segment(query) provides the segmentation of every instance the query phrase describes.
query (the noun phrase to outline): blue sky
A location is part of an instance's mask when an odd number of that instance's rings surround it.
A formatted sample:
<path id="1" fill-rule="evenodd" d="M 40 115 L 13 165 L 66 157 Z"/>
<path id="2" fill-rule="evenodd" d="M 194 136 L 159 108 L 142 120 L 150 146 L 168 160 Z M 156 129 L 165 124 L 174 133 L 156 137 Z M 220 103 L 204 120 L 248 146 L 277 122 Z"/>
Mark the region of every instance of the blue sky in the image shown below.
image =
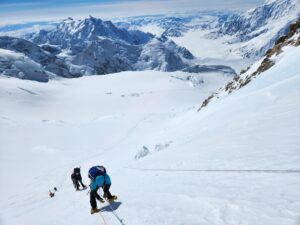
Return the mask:
<path id="1" fill-rule="evenodd" d="M 144 15 L 171 13 L 183 13 L 191 10 L 195 11 L 208 10 L 220 10 L 227 9 L 231 10 L 248 9 L 263 3 L 265 0 L 0 0 L 0 25 L 38 21 L 48 21 L 59 20 L 70 16 L 76 18 L 82 18 L 91 15 L 107 19 L 116 17 L 120 17 Z"/>

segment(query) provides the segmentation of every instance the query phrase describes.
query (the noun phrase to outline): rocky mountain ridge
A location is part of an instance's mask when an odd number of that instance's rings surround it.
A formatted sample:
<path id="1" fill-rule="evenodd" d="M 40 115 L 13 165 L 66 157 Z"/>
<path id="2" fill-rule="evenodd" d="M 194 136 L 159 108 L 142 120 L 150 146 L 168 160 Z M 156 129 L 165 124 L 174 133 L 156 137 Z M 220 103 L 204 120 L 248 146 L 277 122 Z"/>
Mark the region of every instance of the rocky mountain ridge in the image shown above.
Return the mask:
<path id="1" fill-rule="evenodd" d="M 295 47 L 299 47 L 300 43 L 300 17 L 298 20 L 290 25 L 288 34 L 279 38 L 276 42 L 274 46 L 267 51 L 264 57 L 251 67 L 247 68 L 247 70 L 242 71 L 240 75 L 236 76 L 233 80 L 223 87 L 219 89 L 219 91 L 214 93 L 204 100 L 201 106 L 198 110 L 199 111 L 206 107 L 210 102 L 215 100 L 219 98 L 224 95 L 232 93 L 232 92 L 241 88 L 245 86 L 262 73 L 266 71 L 276 64 L 276 59 L 281 56 L 279 55 L 283 52 L 283 48 L 289 46 Z"/>
<path id="2" fill-rule="evenodd" d="M 244 12 L 231 11 L 225 12 L 200 12 L 189 15 L 180 15 L 165 17 L 161 16 L 130 18 L 125 21 L 117 23 L 119 26 L 133 29 L 152 30 L 159 30 L 158 34 L 173 38 L 183 37 L 190 32 L 197 32 L 198 30 L 207 31 L 208 34 L 200 38 L 213 39 L 220 39 L 224 38 L 224 42 L 226 42 L 230 48 L 230 51 L 238 55 L 243 58 L 253 58 L 258 59 L 263 56 L 266 51 L 271 48 L 277 39 L 287 33 L 289 29 L 289 25 L 300 16 L 300 1 L 296 0 L 266 0 L 264 4 Z"/>
<path id="3" fill-rule="evenodd" d="M 196 73 L 203 71 L 203 66 L 194 64 L 194 56 L 185 48 L 179 46 L 165 36 L 157 37 L 151 34 L 140 31 L 127 30 L 123 28 L 116 27 L 112 22 L 99 19 L 94 17 L 90 17 L 83 20 L 74 20 L 70 18 L 59 23 L 55 29 L 49 30 L 42 30 L 37 33 L 33 33 L 26 36 L 27 40 L 20 38 L 4 36 L 0 37 L 0 48 L 22 54 L 40 65 L 45 75 L 48 72 L 64 77 L 70 78 L 96 74 L 100 75 L 125 71 L 159 70 L 162 71 L 174 71 L 183 70 Z M 22 75 L 16 75 L 17 68 L 15 66 L 14 58 L 20 60 L 20 57 L 4 58 L 0 53 L 0 57 L 6 66 L 2 68 L 2 74 L 9 75 L 26 79 L 31 76 L 24 71 L 19 71 Z M 214 67 L 215 71 L 223 73 L 224 69 L 220 67 Z M 10 68 L 14 68 L 14 72 L 10 74 L 11 70 L 6 70 L 8 64 Z M 227 74 L 230 70 L 234 76 L 235 71 L 228 67 Z"/>

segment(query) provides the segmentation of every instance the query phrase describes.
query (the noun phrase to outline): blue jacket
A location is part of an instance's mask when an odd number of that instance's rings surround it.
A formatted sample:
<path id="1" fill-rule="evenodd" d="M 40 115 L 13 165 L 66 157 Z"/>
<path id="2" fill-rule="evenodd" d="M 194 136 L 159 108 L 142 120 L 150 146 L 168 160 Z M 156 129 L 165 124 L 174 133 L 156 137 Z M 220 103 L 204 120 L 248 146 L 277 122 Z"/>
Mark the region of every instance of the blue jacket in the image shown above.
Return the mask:
<path id="1" fill-rule="evenodd" d="M 101 187 L 105 184 L 107 185 L 111 185 L 111 182 L 110 177 L 106 174 L 104 175 L 97 176 L 95 180 L 92 180 L 90 187 L 91 187 L 91 190 L 96 190 L 100 187 Z"/>

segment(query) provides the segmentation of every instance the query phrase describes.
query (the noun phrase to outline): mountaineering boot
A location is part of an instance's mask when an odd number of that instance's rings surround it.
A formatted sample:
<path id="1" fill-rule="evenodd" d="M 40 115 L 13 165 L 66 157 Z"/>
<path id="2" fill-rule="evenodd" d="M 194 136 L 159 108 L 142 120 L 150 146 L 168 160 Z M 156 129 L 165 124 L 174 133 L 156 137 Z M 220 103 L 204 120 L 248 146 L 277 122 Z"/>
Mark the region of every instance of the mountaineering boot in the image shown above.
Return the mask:
<path id="1" fill-rule="evenodd" d="M 98 209 L 96 208 L 92 208 L 91 210 L 91 214 L 97 213 L 98 211 Z"/>
<path id="2" fill-rule="evenodd" d="M 106 202 L 105 201 L 104 199 L 100 197 L 98 200 L 102 203 Z"/>
<path id="3" fill-rule="evenodd" d="M 105 199 L 107 199 L 107 194 L 105 192 L 103 195 L 104 200 Z"/>
<path id="4" fill-rule="evenodd" d="M 110 203 L 116 200 L 117 198 L 117 196 L 113 196 L 115 195 L 111 196 L 109 199 L 107 196 L 107 199 Z"/>

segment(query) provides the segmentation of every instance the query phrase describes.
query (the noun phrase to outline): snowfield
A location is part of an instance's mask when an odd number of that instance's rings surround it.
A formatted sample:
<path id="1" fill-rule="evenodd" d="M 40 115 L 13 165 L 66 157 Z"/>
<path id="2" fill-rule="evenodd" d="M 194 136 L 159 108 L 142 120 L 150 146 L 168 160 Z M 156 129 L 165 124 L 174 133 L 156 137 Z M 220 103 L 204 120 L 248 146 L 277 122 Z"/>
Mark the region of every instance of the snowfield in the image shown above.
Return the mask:
<path id="1" fill-rule="evenodd" d="M 272 68 L 258 76 L 253 82 L 228 96 L 224 96 L 210 104 L 199 112 L 197 110 L 204 99 L 232 78 L 221 74 L 199 74 L 192 77 L 183 72 L 167 73 L 151 71 L 137 72 L 124 72 L 107 76 L 91 76 L 74 79 L 59 79 L 44 83 L 0 77 L 0 171 L 1 183 L 0 224 L 6 225 L 35 224 L 49 225 L 58 224 L 70 225 L 79 224 L 120 224 L 114 213 L 127 225 L 156 224 L 177 225 L 264 225 L 268 224 L 285 225 L 300 225 L 300 66 L 298 62 L 300 55 L 300 48 L 289 47 Z M 75 191 L 70 178 L 72 167 L 81 166 L 84 182 L 88 184 L 87 172 L 89 167 L 99 164 L 105 165 L 112 179 L 111 192 L 119 197 L 113 205 L 114 212 L 106 205 L 99 205 L 102 209 L 101 213 L 90 215 L 89 197 L 86 191 Z M 48 189 L 59 188 L 54 198 L 49 198 Z"/>
<path id="2" fill-rule="evenodd" d="M 209 34 L 213 31 L 209 30 L 195 30 L 190 30 L 186 32 L 184 36 L 180 37 L 173 37 L 171 38 L 177 45 L 185 47 L 187 49 L 196 57 L 199 64 L 212 64 L 210 65 L 220 64 L 229 66 L 239 72 L 246 67 L 251 64 L 255 60 L 241 57 L 237 51 L 233 51 L 233 45 L 227 44 L 231 41 L 232 37 L 227 35 L 217 38 L 208 38 Z M 240 47 L 241 42 L 235 45 Z"/>

